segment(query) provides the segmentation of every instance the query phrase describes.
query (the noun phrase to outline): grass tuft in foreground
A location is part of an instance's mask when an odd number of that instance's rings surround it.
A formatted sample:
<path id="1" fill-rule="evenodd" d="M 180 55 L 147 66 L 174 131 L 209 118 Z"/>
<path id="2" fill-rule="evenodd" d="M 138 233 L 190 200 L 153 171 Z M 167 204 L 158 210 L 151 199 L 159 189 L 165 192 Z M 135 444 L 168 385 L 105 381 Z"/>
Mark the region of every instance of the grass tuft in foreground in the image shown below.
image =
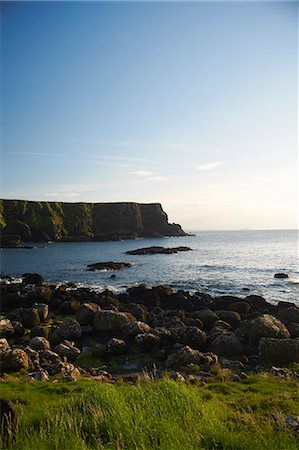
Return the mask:
<path id="1" fill-rule="evenodd" d="M 66 449 L 95 449 L 186 450 L 190 449 L 269 450 L 282 450 L 297 449 L 299 441 L 295 431 L 274 422 L 268 414 L 273 413 L 278 417 L 299 413 L 299 396 L 297 382 L 278 381 L 271 378 L 263 380 L 255 377 L 243 382 L 222 384 L 215 382 L 205 386 L 193 385 L 166 380 L 144 382 L 139 385 L 120 383 L 113 385 L 107 385 L 85 380 L 72 383 L 22 383 L 15 381 L 6 381 L 1 383 L 1 396 L 15 402 L 21 415 L 20 421 L 14 442 L 0 443 L 0 447 L 23 450 Z"/>

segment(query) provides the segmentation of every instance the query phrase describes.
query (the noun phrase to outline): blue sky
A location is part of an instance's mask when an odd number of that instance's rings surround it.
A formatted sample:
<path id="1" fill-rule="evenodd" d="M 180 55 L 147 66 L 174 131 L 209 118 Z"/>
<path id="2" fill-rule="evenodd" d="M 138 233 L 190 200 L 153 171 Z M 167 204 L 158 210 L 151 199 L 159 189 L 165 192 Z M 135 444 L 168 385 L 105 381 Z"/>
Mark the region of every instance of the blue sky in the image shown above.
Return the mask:
<path id="1" fill-rule="evenodd" d="M 171 221 L 179 222 L 187 229 L 282 228 L 295 228 L 297 223 L 297 147 L 298 19 L 296 2 L 195 2 L 190 3 L 148 2 L 40 2 L 2 3 L 2 171 L 1 196 L 5 198 L 44 200 L 108 202 L 117 201 L 161 202 Z"/>

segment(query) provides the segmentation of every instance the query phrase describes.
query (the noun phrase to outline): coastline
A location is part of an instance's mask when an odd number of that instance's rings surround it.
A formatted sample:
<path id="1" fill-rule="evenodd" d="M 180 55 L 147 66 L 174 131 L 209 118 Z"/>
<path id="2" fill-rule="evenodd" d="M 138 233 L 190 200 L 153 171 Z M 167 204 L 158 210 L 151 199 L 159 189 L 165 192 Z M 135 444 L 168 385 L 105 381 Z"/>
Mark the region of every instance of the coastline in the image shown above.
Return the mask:
<path id="1" fill-rule="evenodd" d="M 39 274 L 26 274 L 20 284 L 1 284 L 2 316 L 0 329 L 2 350 L 2 373 L 18 372 L 22 369 L 34 378 L 65 374 L 66 379 L 98 376 L 93 368 L 101 364 L 114 373 L 150 371 L 155 367 L 161 372 L 177 370 L 183 373 L 195 365 L 201 373 L 217 367 L 232 369 L 236 374 L 257 372 L 270 365 L 282 365 L 299 362 L 299 308 L 291 303 L 283 302 L 273 305 L 260 296 L 248 295 L 243 298 L 232 296 L 215 296 L 198 292 L 194 294 L 189 291 L 176 291 L 166 286 L 157 286 L 150 288 L 145 285 L 129 288 L 124 292 L 117 294 L 108 289 L 100 293 L 87 288 L 77 288 L 72 284 L 48 285 Z"/>

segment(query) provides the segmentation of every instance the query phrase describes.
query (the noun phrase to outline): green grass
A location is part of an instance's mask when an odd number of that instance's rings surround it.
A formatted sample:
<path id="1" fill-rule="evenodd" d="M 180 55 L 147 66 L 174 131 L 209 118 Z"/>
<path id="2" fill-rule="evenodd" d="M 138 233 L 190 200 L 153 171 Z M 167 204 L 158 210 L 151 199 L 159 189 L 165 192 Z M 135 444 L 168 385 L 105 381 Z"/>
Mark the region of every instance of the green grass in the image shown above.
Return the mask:
<path id="1" fill-rule="evenodd" d="M 2 398 L 10 399 L 15 402 L 20 413 L 20 420 L 16 435 L 15 441 L 8 444 L 0 443 L 0 448 L 35 450 L 74 449 L 183 450 L 195 449 L 250 450 L 284 450 L 297 449 L 299 442 L 294 431 L 288 429 L 283 425 L 277 425 L 267 414 L 273 413 L 280 417 L 292 414 L 299 414 L 299 404 L 298 383 L 289 381 L 279 381 L 271 377 L 264 379 L 255 376 L 243 382 L 236 383 L 230 382 L 220 383 L 215 381 L 203 386 L 166 380 L 144 382 L 137 385 L 126 383 L 118 383 L 111 385 L 85 380 L 74 382 L 27 383 L 15 381 L 3 381 L 0 385 Z"/>

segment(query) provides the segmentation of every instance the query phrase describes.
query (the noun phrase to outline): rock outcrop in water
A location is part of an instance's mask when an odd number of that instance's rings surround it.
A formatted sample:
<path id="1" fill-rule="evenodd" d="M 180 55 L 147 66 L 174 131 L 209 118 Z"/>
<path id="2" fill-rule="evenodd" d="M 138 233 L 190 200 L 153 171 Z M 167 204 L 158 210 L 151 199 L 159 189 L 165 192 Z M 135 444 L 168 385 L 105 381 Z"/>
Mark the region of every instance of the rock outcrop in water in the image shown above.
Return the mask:
<path id="1" fill-rule="evenodd" d="M 22 242 L 37 241 L 76 241 L 134 239 L 140 237 L 171 236 L 185 236 L 186 234 L 178 224 L 169 224 L 167 215 L 163 210 L 161 204 L 157 203 L 150 204 L 128 203 L 75 203 L 53 202 L 41 202 L 17 200 L 0 200 L 0 225 L 2 233 L 2 245 L 6 247 L 19 247 Z"/>

